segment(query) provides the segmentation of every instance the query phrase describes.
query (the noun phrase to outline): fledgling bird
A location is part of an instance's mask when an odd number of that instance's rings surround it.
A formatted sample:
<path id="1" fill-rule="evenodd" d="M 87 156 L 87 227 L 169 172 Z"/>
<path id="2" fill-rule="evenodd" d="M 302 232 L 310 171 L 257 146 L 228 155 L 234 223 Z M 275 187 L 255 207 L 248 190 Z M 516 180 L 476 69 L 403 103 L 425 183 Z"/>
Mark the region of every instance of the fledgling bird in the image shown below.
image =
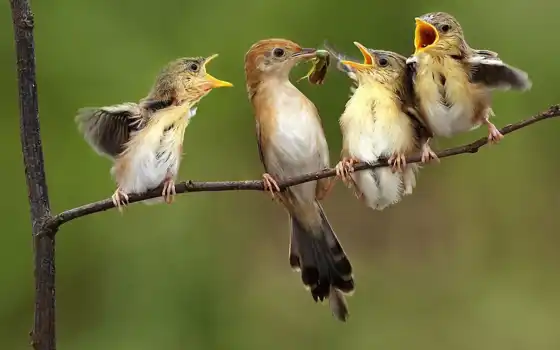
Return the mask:
<path id="1" fill-rule="evenodd" d="M 532 84 L 525 72 L 504 63 L 494 51 L 472 49 L 466 42 L 462 28 L 453 16 L 444 12 L 427 13 L 415 19 L 416 23 L 414 44 L 415 52 L 407 61 L 415 72 L 414 85 L 419 107 L 434 135 L 448 137 L 477 128 L 482 124 L 487 125 L 489 142 L 496 143 L 504 137 L 489 119 L 494 114 L 491 107 L 491 90 L 507 90 L 511 89 L 524 91 L 530 89 Z"/>
<path id="2" fill-rule="evenodd" d="M 348 293 L 354 290 L 352 267 L 336 235 L 328 221 L 318 200 L 322 199 L 331 186 L 331 180 L 323 179 L 294 186 L 276 194 L 279 189 L 276 181 L 324 169 L 329 167 L 329 152 L 321 121 L 316 107 L 307 97 L 290 82 L 289 75 L 293 67 L 300 62 L 310 60 L 316 56 L 316 49 L 304 48 L 294 42 L 283 39 L 266 39 L 253 44 L 245 56 L 245 70 L 248 95 L 255 115 L 257 140 L 260 158 L 266 172 L 263 177 L 267 189 L 278 197 L 289 213 L 291 224 L 291 233 L 289 258 L 292 268 L 300 270 L 303 283 L 310 290 L 314 301 L 328 299 L 333 313 L 339 320 L 346 320 L 348 311 L 343 292 Z"/>
<path id="3" fill-rule="evenodd" d="M 148 95 L 137 103 L 128 103 L 96 108 L 83 108 L 78 111 L 76 121 L 85 139 L 98 154 L 109 157 L 113 162 L 111 173 L 114 177 L 118 186 L 112 197 L 114 203 L 120 210 L 128 201 L 128 193 L 142 193 L 164 184 L 162 195 L 167 203 L 171 203 L 175 194 L 174 180 L 178 172 L 182 153 L 182 146 L 185 129 L 196 112 L 198 102 L 214 88 L 231 87 L 231 83 L 217 79 L 206 72 L 206 65 L 218 55 L 214 54 L 208 57 L 180 58 L 168 63 L 160 73 Z M 161 202 L 161 198 L 144 202 L 150 203 Z"/>
<path id="4" fill-rule="evenodd" d="M 328 51 L 339 60 L 338 68 L 347 74 L 353 82 L 352 93 L 344 111 L 339 120 L 343 139 L 342 161 L 337 164 L 336 169 L 339 176 L 353 187 L 359 197 L 372 209 L 381 210 L 399 201 L 403 195 L 411 194 L 416 184 L 416 174 L 419 168 L 419 164 L 406 164 L 406 157 L 419 152 L 432 133 L 423 125 L 419 112 L 415 109 L 410 73 L 406 64 L 406 58 L 395 52 L 370 49 L 358 42 L 354 42 L 362 54 L 364 62 L 360 63 L 346 58 L 329 47 Z M 381 158 L 386 158 L 392 166 L 357 172 L 353 172 L 353 164 L 357 162 L 375 163 Z"/>

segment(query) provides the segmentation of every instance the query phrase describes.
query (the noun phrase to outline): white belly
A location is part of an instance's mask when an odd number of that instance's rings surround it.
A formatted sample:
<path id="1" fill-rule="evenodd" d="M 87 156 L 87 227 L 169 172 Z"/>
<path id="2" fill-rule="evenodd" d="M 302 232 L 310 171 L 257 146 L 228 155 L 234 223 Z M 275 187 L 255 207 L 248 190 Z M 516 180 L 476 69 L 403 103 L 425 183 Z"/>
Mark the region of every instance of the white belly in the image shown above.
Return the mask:
<path id="1" fill-rule="evenodd" d="M 136 142 L 133 148 L 118 162 L 123 162 L 124 166 L 115 164 L 112 171 L 116 178 L 119 187 L 126 193 L 142 193 L 160 186 L 167 179 L 174 179 L 178 173 L 180 163 L 182 155 L 182 146 L 184 131 L 188 124 L 188 119 L 194 116 L 196 109 L 195 109 L 185 116 L 186 120 L 181 122 L 179 127 L 163 132 L 163 129 L 149 131 L 141 130 L 137 135 L 144 133 L 141 138 L 143 142 Z M 121 166 L 122 171 L 116 171 L 116 166 Z"/>
<path id="2" fill-rule="evenodd" d="M 438 92 L 434 94 L 434 98 L 426 98 L 422 100 L 421 105 L 427 119 L 428 123 L 435 135 L 446 137 L 450 137 L 456 134 L 468 131 L 481 125 L 473 123 L 474 115 L 474 109 L 471 103 L 464 101 L 453 101 L 450 96 L 443 96 Z M 432 85 L 437 90 L 437 84 L 432 79 L 424 85 Z M 442 103 L 445 97 L 453 106 L 448 107 Z"/>
<path id="3" fill-rule="evenodd" d="M 267 169 L 275 178 L 284 179 L 313 172 L 319 171 L 329 166 L 329 155 L 328 146 L 321 126 L 314 110 L 308 106 L 285 107 L 280 114 L 276 116 L 276 124 L 265 155 Z M 292 193 L 299 197 L 301 201 L 309 202 L 315 200 L 316 182 L 312 181 L 292 187 Z"/>
<path id="4" fill-rule="evenodd" d="M 468 77 L 464 72 L 463 67 L 457 62 L 451 59 L 444 59 L 443 62 L 435 63 L 429 56 L 425 55 L 421 57 L 417 67 L 417 72 L 415 84 L 416 92 L 420 99 L 420 103 L 422 110 L 425 114 L 428 123 L 435 135 L 439 136 L 450 137 L 456 134 L 468 131 L 481 125 L 473 122 L 475 109 L 473 102 L 475 99 L 470 88 L 472 84 L 468 81 Z M 445 74 L 445 85 L 443 88 L 435 78 L 441 74 Z M 447 100 L 447 106 L 442 102 Z"/>
<path id="5" fill-rule="evenodd" d="M 408 117 L 392 106 L 378 106 L 378 109 L 390 113 L 376 118 L 372 115 L 356 115 L 365 112 L 362 108 L 354 110 L 349 105 L 341 119 L 343 126 L 346 150 L 350 156 L 366 162 L 375 163 L 382 157 L 389 157 L 396 152 L 407 152 L 412 150 L 413 145 L 414 129 Z M 414 167 L 409 166 L 405 172 L 405 180 L 403 184 L 403 175 L 399 173 L 394 173 L 387 167 L 357 172 L 351 176 L 357 185 L 367 206 L 377 210 L 381 210 L 390 205 L 399 202 L 406 186 L 407 191 L 411 192 L 415 184 Z"/>

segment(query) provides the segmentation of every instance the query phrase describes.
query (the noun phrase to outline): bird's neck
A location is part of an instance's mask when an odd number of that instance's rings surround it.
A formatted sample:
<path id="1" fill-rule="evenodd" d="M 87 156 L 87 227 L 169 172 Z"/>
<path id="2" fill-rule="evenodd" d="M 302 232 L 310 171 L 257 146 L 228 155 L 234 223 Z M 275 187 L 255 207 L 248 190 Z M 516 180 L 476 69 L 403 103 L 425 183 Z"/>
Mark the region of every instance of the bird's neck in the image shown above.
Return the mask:
<path id="1" fill-rule="evenodd" d="M 310 117 L 317 118 L 317 111 L 313 103 L 287 79 L 268 79 L 260 82 L 251 99 L 255 118 L 261 123 L 273 124 L 281 120 L 302 120 Z"/>
<path id="2" fill-rule="evenodd" d="M 398 97 L 396 90 L 400 86 L 379 81 L 371 77 L 362 77 L 356 89 L 352 98 L 362 103 L 376 104 L 395 103 Z"/>
<path id="3" fill-rule="evenodd" d="M 258 100 L 276 101 L 280 99 L 305 97 L 290 81 L 288 77 L 274 75 L 253 82 L 247 86 L 248 88 L 249 97 L 251 101 Z"/>

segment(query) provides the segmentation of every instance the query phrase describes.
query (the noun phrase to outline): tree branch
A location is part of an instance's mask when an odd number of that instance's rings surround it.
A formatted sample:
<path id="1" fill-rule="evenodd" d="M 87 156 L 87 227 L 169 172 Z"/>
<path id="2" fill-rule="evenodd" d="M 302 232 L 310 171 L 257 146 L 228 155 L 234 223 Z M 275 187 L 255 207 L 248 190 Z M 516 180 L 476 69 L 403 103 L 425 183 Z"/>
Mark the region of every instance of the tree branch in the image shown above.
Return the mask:
<path id="1" fill-rule="evenodd" d="M 35 350 L 56 350 L 55 323 L 55 242 L 53 237 L 42 237 L 41 233 L 45 225 L 52 220 L 48 198 L 38 114 L 38 105 L 35 66 L 35 56 L 33 30 L 34 20 L 28 0 L 10 0 L 17 55 L 17 60 L 20 114 L 20 133 L 30 208 L 33 237 L 35 285 L 35 302 L 34 325 L 31 333 L 31 344 Z M 56 230 L 57 226 L 50 229 Z"/>
<path id="2" fill-rule="evenodd" d="M 204 182 L 198 182 L 188 181 L 176 184 L 176 193 L 197 192 L 211 192 L 237 190 L 249 190 L 264 191 L 263 180 L 248 180 L 246 181 Z M 114 205 L 111 199 L 105 199 L 100 201 L 88 204 L 72 209 L 63 212 L 53 217 L 46 225 L 49 232 L 45 231 L 45 233 L 54 234 L 57 228 L 61 225 L 72 220 L 88 215 L 114 208 Z M 560 116 L 560 105 L 553 105 L 547 110 L 527 119 L 514 124 L 510 124 L 500 129 L 501 133 L 505 135 L 540 121 Z M 337 174 L 334 169 L 325 169 L 325 170 L 292 178 L 278 183 L 281 190 L 299 184 L 329 177 L 333 177 Z M 480 148 L 488 143 L 488 139 L 485 137 L 465 145 L 444 150 L 436 153 L 440 159 L 461 154 L 472 153 L 476 153 Z M 161 197 L 163 187 L 158 188 L 143 194 L 133 194 L 129 195 L 129 203 L 133 203 L 152 198 Z M 354 171 L 359 171 L 381 167 L 388 166 L 386 158 L 374 164 L 359 163 L 354 166 Z M 417 163 L 421 161 L 419 153 L 411 157 L 407 158 L 407 163 Z"/>

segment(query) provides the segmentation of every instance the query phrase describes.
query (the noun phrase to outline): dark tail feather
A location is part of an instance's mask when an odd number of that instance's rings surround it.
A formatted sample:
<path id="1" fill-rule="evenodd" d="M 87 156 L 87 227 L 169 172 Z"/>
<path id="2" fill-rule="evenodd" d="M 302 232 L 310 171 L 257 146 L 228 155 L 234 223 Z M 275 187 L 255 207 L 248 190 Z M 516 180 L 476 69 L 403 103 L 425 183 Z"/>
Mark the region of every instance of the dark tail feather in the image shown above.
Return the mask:
<path id="1" fill-rule="evenodd" d="M 336 235 L 332 229 L 320 205 L 318 204 L 322 220 L 322 232 L 315 233 L 307 231 L 295 218 L 291 217 L 292 227 L 289 258 L 291 267 L 301 271 L 302 282 L 310 289 L 314 301 L 328 299 L 333 313 L 340 321 L 345 321 L 348 316 L 348 309 L 342 292 L 349 293 L 354 290 L 354 282 L 352 272 L 352 267 Z"/>

